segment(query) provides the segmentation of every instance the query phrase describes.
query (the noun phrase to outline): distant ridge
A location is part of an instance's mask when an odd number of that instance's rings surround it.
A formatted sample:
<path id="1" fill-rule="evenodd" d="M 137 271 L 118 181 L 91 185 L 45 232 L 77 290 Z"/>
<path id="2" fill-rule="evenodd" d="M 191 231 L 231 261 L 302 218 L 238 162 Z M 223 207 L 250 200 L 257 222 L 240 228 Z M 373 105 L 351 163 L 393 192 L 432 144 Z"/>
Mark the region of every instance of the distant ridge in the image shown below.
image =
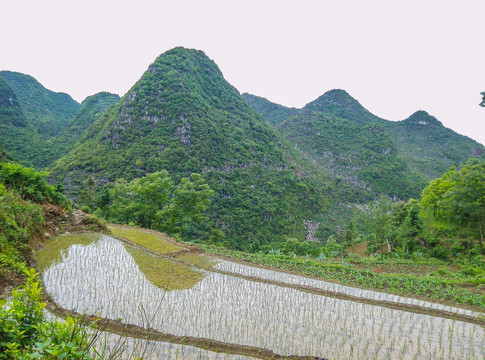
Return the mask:
<path id="1" fill-rule="evenodd" d="M 274 103 L 270 101 L 265 98 L 246 93 L 243 93 L 242 96 L 255 111 L 261 115 L 270 123 L 273 125 L 276 125 L 282 122 L 290 116 L 295 115 L 299 110 L 295 108 L 290 108 Z"/>
<path id="2" fill-rule="evenodd" d="M 372 114 L 344 90 L 337 89 L 328 91 L 296 112 L 300 118 L 305 117 L 307 123 L 318 122 L 322 115 L 337 122 L 343 120 L 349 121 L 358 127 L 365 126 L 374 123 L 382 127 L 388 135 L 396 148 L 398 157 L 402 158 L 408 168 L 416 173 L 412 177 L 418 179 L 417 183 L 423 184 L 423 179 L 430 180 L 440 176 L 451 166 L 458 166 L 464 164 L 470 157 L 481 156 L 485 153 L 485 147 L 477 142 L 452 130 L 445 127 L 439 120 L 422 110 L 416 112 L 406 119 L 398 122 L 385 120 Z M 359 130 L 353 129 L 345 130 L 345 126 L 350 126 L 343 123 L 339 133 L 341 145 L 347 148 L 356 150 L 360 148 L 356 141 Z M 310 137 L 304 138 L 298 135 L 287 132 L 285 136 L 290 140 L 300 138 L 298 146 L 303 147 L 306 140 L 309 148 L 322 147 L 322 152 L 326 145 L 319 140 Z M 342 157 L 341 153 L 331 147 L 327 147 L 325 151 L 325 158 L 329 159 L 329 155 L 336 157 Z M 267 121 L 271 121 L 272 112 L 266 111 L 259 112 Z M 344 177 L 356 175 L 355 171 L 349 170 Z M 409 194 L 409 196 L 416 196 L 417 188 Z M 273 108 L 270 104 L 266 104 L 265 109 L 269 110 Z M 294 113 L 286 119 L 289 121 L 295 117 Z M 257 111 L 259 109 L 248 102 Z M 284 127 L 283 120 L 279 123 Z"/>
<path id="3" fill-rule="evenodd" d="M 16 72 L 6 71 L 0 71 L 0 76 L 9 84 L 16 94 L 20 105 L 26 117 L 35 130 L 40 134 L 47 138 L 55 136 L 66 127 L 67 124 L 80 108 L 80 104 L 71 98 L 71 96 L 65 93 L 57 93 L 47 89 L 35 79 L 31 76 Z"/>

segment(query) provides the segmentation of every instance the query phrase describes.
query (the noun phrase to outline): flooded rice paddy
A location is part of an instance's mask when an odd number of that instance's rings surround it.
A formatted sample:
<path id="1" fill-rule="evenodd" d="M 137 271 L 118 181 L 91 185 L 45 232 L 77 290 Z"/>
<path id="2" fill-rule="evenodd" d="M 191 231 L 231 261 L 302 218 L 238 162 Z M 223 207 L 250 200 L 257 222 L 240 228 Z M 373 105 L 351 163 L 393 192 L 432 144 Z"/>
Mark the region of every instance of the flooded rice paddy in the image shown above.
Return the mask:
<path id="1" fill-rule="evenodd" d="M 471 359 L 483 358 L 485 354 L 485 333 L 481 326 L 432 316 L 417 314 L 312 294 L 285 287 L 250 281 L 236 277 L 207 271 L 203 273 L 203 279 L 190 289 L 166 291 L 152 284 L 140 270 L 123 243 L 107 236 L 100 235 L 98 240 L 86 245 L 73 245 L 63 252 L 60 261 L 45 270 L 43 277 L 46 290 L 60 306 L 80 313 L 84 312 L 176 335 L 206 338 L 229 343 L 253 346 L 268 349 L 282 355 L 314 356 L 332 359 Z M 221 263 L 220 268 L 233 265 Z"/>
<path id="2" fill-rule="evenodd" d="M 188 360 L 252 360 L 256 358 L 240 355 L 236 355 L 216 352 L 188 345 L 176 344 L 160 341 L 140 339 L 106 332 L 102 332 L 94 345 L 96 352 L 93 351 L 93 355 L 100 354 L 107 358 L 111 355 L 120 354 L 116 358 L 121 360 L 141 358 L 141 354 L 145 360 L 167 360 L 171 359 Z M 47 320 L 52 322 L 57 321 L 63 322 L 64 320 L 44 309 L 44 315 Z"/>
<path id="3" fill-rule="evenodd" d="M 116 353 L 122 344 L 121 348 L 123 351 L 122 359 L 135 359 L 137 354 L 143 354 L 143 359 L 148 360 L 169 360 L 173 359 L 184 360 L 253 360 L 254 358 L 245 356 L 220 353 L 187 345 L 174 344 L 165 342 L 141 340 L 130 337 L 121 337 L 118 335 L 105 332 L 101 336 L 98 342 L 105 350 L 106 354 Z"/>
<path id="4" fill-rule="evenodd" d="M 386 301 L 419 306 L 427 308 L 448 311 L 454 313 L 463 314 L 477 317 L 480 313 L 455 307 L 448 306 L 437 303 L 433 303 L 421 300 L 369 290 L 352 287 L 329 282 L 281 272 L 242 264 L 224 260 L 220 260 L 214 268 L 216 269 L 241 275 L 255 277 L 267 280 L 276 281 L 288 284 L 302 285 L 332 292 L 339 292 L 356 297 L 369 299 Z"/>

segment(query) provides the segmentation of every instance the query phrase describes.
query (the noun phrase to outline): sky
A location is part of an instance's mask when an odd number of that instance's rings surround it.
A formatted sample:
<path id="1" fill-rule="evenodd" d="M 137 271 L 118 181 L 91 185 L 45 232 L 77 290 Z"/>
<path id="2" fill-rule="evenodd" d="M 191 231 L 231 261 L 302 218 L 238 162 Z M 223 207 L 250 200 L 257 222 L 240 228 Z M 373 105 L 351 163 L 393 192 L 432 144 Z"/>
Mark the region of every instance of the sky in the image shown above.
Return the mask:
<path id="1" fill-rule="evenodd" d="M 336 88 L 344 89 L 372 113 L 386 119 L 396 121 L 405 119 L 418 110 L 425 110 L 442 122 L 445 126 L 485 144 L 485 109 L 478 106 L 481 99 L 480 92 L 485 91 L 484 0 L 451 1 L 447 0 L 318 0 L 209 0 L 149 0 L 82 0 L 21 0 L 11 1 L 1 0 L 0 31 L 2 35 L 0 62 L 0 70 L 18 71 L 33 76 L 48 89 L 67 93 L 80 102 L 87 96 L 104 90 L 124 95 L 160 54 L 176 46 L 183 46 L 203 50 L 220 68 L 226 79 L 242 93 L 249 92 L 286 106 L 302 107 L 327 91 Z"/>

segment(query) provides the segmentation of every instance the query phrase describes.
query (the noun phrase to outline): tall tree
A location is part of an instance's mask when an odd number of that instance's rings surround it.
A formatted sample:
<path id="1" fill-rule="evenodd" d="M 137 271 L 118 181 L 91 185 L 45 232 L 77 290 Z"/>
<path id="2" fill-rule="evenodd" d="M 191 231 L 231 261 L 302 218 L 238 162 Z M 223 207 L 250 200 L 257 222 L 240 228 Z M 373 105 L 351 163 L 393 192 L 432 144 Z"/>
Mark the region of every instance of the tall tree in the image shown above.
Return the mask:
<path id="1" fill-rule="evenodd" d="M 126 223 L 133 222 L 141 226 L 149 228 L 156 226 L 157 219 L 157 215 L 168 203 L 173 185 L 167 171 L 162 171 L 153 173 L 141 178 L 137 178 L 129 182 L 122 179 L 118 180 L 115 186 L 111 192 L 111 198 L 114 200 L 110 210 L 110 216 L 115 220 Z"/>
<path id="2" fill-rule="evenodd" d="M 178 233 L 181 238 L 184 227 L 191 223 L 200 223 L 208 219 L 204 214 L 214 194 L 214 192 L 205 181 L 200 174 L 193 173 L 189 178 L 182 178 L 181 182 L 174 191 L 170 204 L 158 213 L 158 217 L 162 219 L 163 223 L 161 229 L 173 234 Z"/>
<path id="3" fill-rule="evenodd" d="M 454 167 L 451 167 L 443 176 L 432 181 L 429 184 L 423 191 L 421 195 L 421 207 L 426 208 L 431 208 L 435 217 L 442 215 L 440 212 L 443 204 L 444 195 L 454 186 L 454 182 L 453 178 L 455 174 L 456 170 Z"/>
<path id="4" fill-rule="evenodd" d="M 480 252 L 483 253 L 483 245 L 485 226 L 485 161 L 473 158 L 471 158 L 464 167 L 457 171 L 450 169 L 443 177 L 432 182 L 422 193 L 421 206 L 426 209 L 426 208 L 435 210 L 435 216 L 456 224 L 469 227 L 479 239 Z"/>
<path id="5" fill-rule="evenodd" d="M 485 161 L 480 161 L 476 159 L 470 159 L 464 167 L 457 172 L 454 177 L 454 185 L 445 195 L 445 202 L 448 208 L 448 216 L 453 220 L 455 219 L 464 225 L 468 225 L 475 230 L 479 238 L 479 243 L 480 251 L 483 255 L 483 247 L 485 220 Z"/>

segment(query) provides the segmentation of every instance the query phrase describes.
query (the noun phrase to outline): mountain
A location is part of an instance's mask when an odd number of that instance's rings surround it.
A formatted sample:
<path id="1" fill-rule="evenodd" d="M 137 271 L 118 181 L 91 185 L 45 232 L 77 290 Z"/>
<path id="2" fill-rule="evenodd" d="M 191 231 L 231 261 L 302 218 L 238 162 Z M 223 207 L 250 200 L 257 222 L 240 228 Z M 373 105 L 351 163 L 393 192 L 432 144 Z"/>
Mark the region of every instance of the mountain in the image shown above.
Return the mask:
<path id="1" fill-rule="evenodd" d="M 479 143 L 444 126 L 434 117 L 423 111 L 418 111 L 406 119 L 398 122 L 386 122 L 384 125 L 395 143 L 401 154 L 405 159 L 409 166 L 430 180 L 439 177 L 448 169 L 452 166 L 464 165 L 467 159 L 471 157 L 482 156 L 485 154 L 485 147 Z"/>
<path id="2" fill-rule="evenodd" d="M 32 126 L 26 117 L 14 91 L 4 79 L 0 76 L 0 142 L 9 156 L 17 159 L 27 165 L 37 164 L 41 166 L 45 165 L 44 159 L 50 156 L 51 152 L 43 139 Z"/>
<path id="3" fill-rule="evenodd" d="M 118 103 L 120 99 L 119 95 L 114 94 L 107 92 L 101 92 L 88 97 L 81 103 L 81 107 L 72 120 L 70 120 L 65 129 L 56 137 L 50 140 L 54 148 L 58 149 L 58 155 L 56 159 L 67 154 L 77 143 L 81 138 L 89 127 L 110 107 Z"/>
<path id="4" fill-rule="evenodd" d="M 54 92 L 47 89 L 31 76 L 16 72 L 6 71 L 0 71 L 0 75 L 10 86 L 16 94 L 25 116 L 39 134 L 43 135 L 46 139 L 54 136 L 64 129 L 79 109 L 80 105 L 67 94 Z"/>
<path id="5" fill-rule="evenodd" d="M 310 160 L 327 174 L 341 181 L 345 181 L 361 191 L 360 201 L 370 200 L 381 194 L 402 198 L 417 197 L 426 183 L 425 179 L 412 171 L 398 152 L 394 142 L 384 128 L 379 123 L 361 123 L 307 110 L 301 110 L 298 115 L 290 117 L 276 128 Z"/>
<path id="6" fill-rule="evenodd" d="M 296 144 L 309 158 L 322 165 L 327 171 L 362 187 L 386 194 L 395 194 L 402 198 L 416 197 L 426 182 L 441 175 L 451 166 L 458 166 L 465 163 L 468 158 L 482 155 L 485 149 L 482 145 L 471 139 L 443 126 L 438 120 L 423 111 L 418 111 L 409 118 L 399 122 L 389 121 L 373 115 L 344 90 L 330 90 L 298 111 L 298 115 L 291 115 L 286 121 L 281 123 L 279 128 L 284 134 L 286 138 Z M 390 145 L 385 148 L 385 158 L 376 153 L 369 154 L 365 144 L 366 132 L 370 125 L 380 127 L 383 137 L 376 138 Z M 260 112 L 270 122 L 271 114 Z M 386 161 L 379 166 L 379 159 Z M 320 131 L 312 132 L 312 126 Z M 389 177 L 397 179 L 391 182 Z M 272 109 L 268 104 L 265 109 Z M 388 169 L 383 174 L 382 169 Z"/>
<path id="7" fill-rule="evenodd" d="M 266 120 L 273 125 L 276 125 L 282 122 L 290 116 L 295 115 L 299 110 L 295 108 L 290 108 L 274 103 L 270 101 L 265 98 L 246 93 L 243 93 L 242 96 L 249 105 Z"/>
<path id="8" fill-rule="evenodd" d="M 45 88 L 31 76 L 3 70 L 0 74 L 0 124 L 2 131 L 0 138 L 7 151 L 19 160 L 22 164 L 42 169 L 70 151 L 88 128 L 109 106 L 113 105 L 119 101 L 119 96 L 105 92 L 100 93 L 86 98 L 81 105 L 76 102 L 67 94 L 53 92 Z"/>
<path id="9" fill-rule="evenodd" d="M 335 117 L 344 119 L 359 123 L 365 123 L 376 122 L 382 120 L 368 111 L 355 99 L 344 90 L 339 89 L 335 89 L 327 92 L 315 100 L 307 104 L 303 109 L 306 110 L 327 114 Z"/>
<path id="10" fill-rule="evenodd" d="M 99 187 L 122 177 L 128 180 L 166 168 L 175 180 L 195 172 L 202 173 L 216 194 L 209 211 L 211 215 L 208 223 L 192 230 L 191 238 L 207 238 L 212 227 L 222 228 L 233 247 L 256 250 L 260 246 L 292 236 L 304 240 L 305 234 L 304 220 L 308 220 L 324 206 L 323 194 L 331 185 L 324 176 L 317 177 L 307 176 L 313 171 L 309 163 L 260 116 L 249 107 L 238 91 L 225 80 L 216 64 L 201 51 L 177 47 L 159 56 L 138 81 L 119 102 L 102 115 L 87 131 L 77 146 L 67 155 L 57 161 L 51 169 L 54 177 L 64 182 L 67 190 L 74 195 L 80 191 L 90 176 Z"/>

